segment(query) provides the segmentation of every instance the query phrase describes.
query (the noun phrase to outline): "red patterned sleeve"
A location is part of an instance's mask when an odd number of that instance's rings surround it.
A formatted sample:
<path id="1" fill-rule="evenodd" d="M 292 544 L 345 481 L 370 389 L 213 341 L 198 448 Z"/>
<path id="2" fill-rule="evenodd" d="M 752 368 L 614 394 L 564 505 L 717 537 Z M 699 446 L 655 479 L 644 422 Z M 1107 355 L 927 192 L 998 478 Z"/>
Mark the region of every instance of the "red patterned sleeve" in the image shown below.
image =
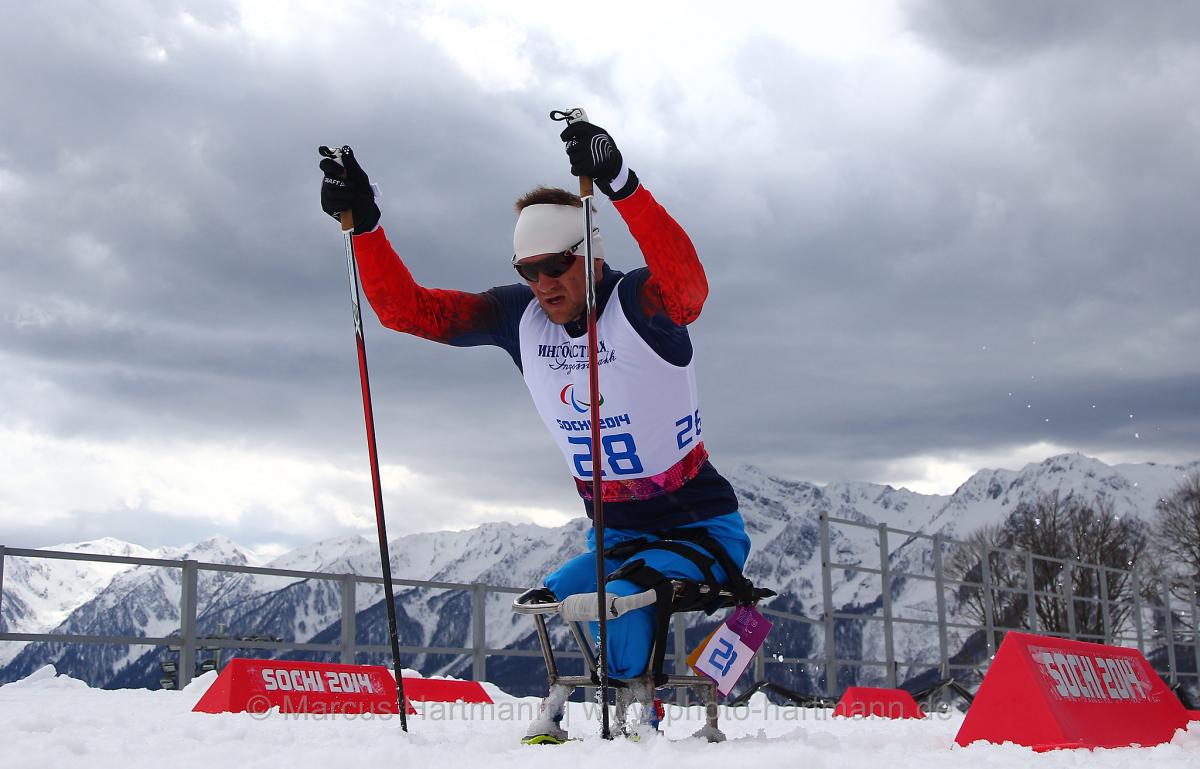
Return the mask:
<path id="1" fill-rule="evenodd" d="M 354 237 L 355 255 L 358 263 L 363 290 L 383 325 L 391 329 L 439 342 L 450 343 L 465 335 L 487 331 L 496 321 L 496 305 L 484 294 L 421 287 L 416 282 L 387 239 L 382 227 Z"/>
<path id="2" fill-rule="evenodd" d="M 642 308 L 648 318 L 662 311 L 677 325 L 688 325 L 699 316 L 708 293 L 707 279 L 692 242 L 684 230 L 643 186 L 639 186 L 633 195 L 613 203 L 641 248 L 651 275 L 643 285 L 640 299 Z"/>

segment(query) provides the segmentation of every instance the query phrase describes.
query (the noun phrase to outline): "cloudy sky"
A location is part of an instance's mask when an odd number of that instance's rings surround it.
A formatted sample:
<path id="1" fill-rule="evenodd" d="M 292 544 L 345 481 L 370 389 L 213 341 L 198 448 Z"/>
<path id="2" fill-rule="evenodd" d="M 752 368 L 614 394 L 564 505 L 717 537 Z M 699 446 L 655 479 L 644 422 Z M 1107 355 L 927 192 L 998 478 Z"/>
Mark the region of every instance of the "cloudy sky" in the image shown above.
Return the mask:
<path id="1" fill-rule="evenodd" d="M 318 205 L 317 145 L 349 142 L 383 192 L 384 227 L 424 285 L 477 290 L 511 281 L 511 201 L 537 183 L 572 184 L 549 109 L 581 105 L 613 134 L 632 168 L 692 235 L 710 276 L 711 298 L 693 329 L 708 445 L 718 469 L 751 463 L 798 481 L 864 480 L 947 494 L 980 467 L 1015 467 L 1067 450 L 1111 461 L 1186 461 L 1200 458 L 1200 216 L 1199 5 L 1174 2 L 1008 2 L 510 3 L 51 0 L 8 7 L 0 35 L 0 329 L 0 544 L 35 546 L 109 535 L 150 545 L 186 543 L 221 531 L 246 545 L 276 549 L 338 534 L 374 532 L 342 238 Z M 581 512 L 569 477 L 508 357 L 497 349 L 454 350 L 380 329 L 368 310 L 367 334 L 391 534 L 468 526 L 491 519 L 558 523 Z M 631 269 L 641 257 L 609 204 L 600 208 L 610 264 Z"/>

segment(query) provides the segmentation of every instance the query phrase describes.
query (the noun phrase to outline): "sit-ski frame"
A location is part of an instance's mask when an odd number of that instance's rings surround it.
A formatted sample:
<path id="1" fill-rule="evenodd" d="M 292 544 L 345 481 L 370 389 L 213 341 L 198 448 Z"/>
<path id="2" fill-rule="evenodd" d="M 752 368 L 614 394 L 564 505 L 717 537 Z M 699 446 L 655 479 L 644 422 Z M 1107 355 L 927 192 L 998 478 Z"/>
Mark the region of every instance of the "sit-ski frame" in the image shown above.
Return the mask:
<path id="1" fill-rule="evenodd" d="M 532 615 L 546 666 L 551 699 L 566 701 L 576 687 L 597 687 L 598 663 L 595 651 L 581 622 L 564 620 L 582 654 L 588 675 L 566 676 L 559 673 L 544 614 L 538 613 Z M 649 669 L 650 661 L 655 659 L 657 637 L 651 647 L 646 673 L 626 685 L 647 687 L 652 699 L 655 688 L 672 688 L 685 687 L 700 690 L 706 711 L 706 726 L 693 736 L 703 736 L 711 742 L 719 742 L 725 739 L 718 725 L 717 693 L 716 684 L 713 680 L 703 676 L 682 674 L 669 674 L 665 683 L 657 687 L 653 683 L 653 672 Z M 622 697 L 619 687 L 614 720 L 620 728 L 626 723 L 630 701 L 628 697 Z M 643 707 L 653 707 L 652 702 L 643 703 Z"/>

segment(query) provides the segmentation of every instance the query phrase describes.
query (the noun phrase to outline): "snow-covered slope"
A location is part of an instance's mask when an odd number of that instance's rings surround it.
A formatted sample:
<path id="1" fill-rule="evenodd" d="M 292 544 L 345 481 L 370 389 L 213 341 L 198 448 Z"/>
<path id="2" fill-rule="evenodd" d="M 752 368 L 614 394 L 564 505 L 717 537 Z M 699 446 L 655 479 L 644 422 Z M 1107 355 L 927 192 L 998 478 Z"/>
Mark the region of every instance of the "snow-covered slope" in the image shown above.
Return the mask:
<path id="1" fill-rule="evenodd" d="M 1106 499 L 1118 515 L 1136 515 L 1148 520 L 1159 500 L 1169 494 L 1187 474 L 1200 468 L 1200 461 L 1178 466 L 1149 463 L 1112 466 L 1074 452 L 1049 458 L 1039 463 L 1032 463 L 1018 471 L 982 469 L 956 490 L 949 498 L 941 497 L 932 515 L 911 529 L 962 539 L 982 526 L 1001 522 L 1022 503 L 1034 503 L 1041 494 L 1058 492 L 1061 499 Z M 936 621 L 936 590 L 933 581 L 908 579 L 893 586 L 893 616 Z M 893 626 L 897 659 L 937 664 L 937 641 L 928 626 L 898 623 Z M 933 575 L 933 547 L 929 538 L 913 538 L 909 540 L 895 539 L 889 542 L 889 563 L 892 571 Z M 835 603 L 840 607 L 860 608 L 879 600 L 882 592 L 879 575 L 859 574 L 835 586 Z M 862 625 L 861 659 L 884 659 L 883 623 L 869 622 Z M 969 638 L 969 631 L 950 631 L 951 655 Z M 878 537 L 868 532 L 868 545 L 875 543 L 876 552 L 865 556 L 865 565 L 878 567 Z M 919 671 L 919 667 L 901 671 L 901 678 Z M 952 603 L 948 608 L 953 618 L 956 608 Z M 868 613 L 879 615 L 878 607 Z"/>
<path id="2" fill-rule="evenodd" d="M 1200 461 L 1178 466 L 1151 463 L 1110 466 L 1098 460 L 1076 453 L 1052 457 L 1039 463 L 1031 463 L 1019 471 L 999 470 L 981 470 L 958 488 L 935 517 L 924 523 L 925 531 L 940 531 L 951 536 L 964 536 L 983 525 L 1001 520 L 1020 503 L 1034 501 L 1038 494 L 1057 490 L 1064 498 L 1072 494 L 1087 499 L 1102 496 L 1110 500 L 1118 514 L 1130 513 L 1149 516 L 1159 500 L 1167 495 L 1190 472 L 1200 466 Z"/>
<path id="3" fill-rule="evenodd" d="M 845 482 L 820 486 L 777 478 L 748 465 L 730 472 L 754 546 L 747 574 L 780 594 L 771 607 L 812 617 L 820 614 L 821 576 L 818 518 L 820 513 L 872 525 L 883 522 L 895 528 L 964 537 L 981 525 L 998 522 L 1021 503 L 1048 491 L 1110 498 L 1118 512 L 1148 516 L 1185 473 L 1199 466 L 1127 465 L 1112 467 L 1078 454 L 1054 457 L 1016 471 L 984 469 L 949 496 L 924 495 L 873 484 Z M 580 517 L 559 528 L 495 523 L 464 531 L 423 533 L 399 538 L 389 545 L 395 578 L 526 587 L 539 584 L 544 574 L 583 549 L 588 522 Z M 201 633 L 268 636 L 295 641 L 336 642 L 340 634 L 340 584 L 336 581 L 202 572 L 199 623 Z M 83 600 L 56 596 L 56 590 L 45 586 L 39 606 L 52 618 L 49 606 L 71 615 L 57 627 L 64 632 L 165 635 L 178 628 L 179 574 L 174 570 L 139 567 L 121 572 Z M 0 681 L 16 679 L 51 661 L 62 671 L 96 684 L 145 685 L 155 679 L 159 651 L 112 649 L 34 644 L 0 671 Z M 468 592 L 398 586 L 401 643 L 469 647 L 471 596 Z M 298 548 L 268 564 L 286 569 L 379 575 L 378 546 L 371 538 L 341 537 Z M 879 576 L 842 568 L 833 573 L 834 602 L 838 610 L 877 615 L 881 589 Z M 510 613 L 508 595 L 492 594 L 486 607 L 488 645 L 494 648 L 533 648 L 532 624 Z M 838 563 L 879 567 L 878 530 L 834 524 L 830 531 L 833 560 Z M 384 644 L 386 635 L 381 586 L 359 585 L 356 597 L 358 642 Z M 804 624 L 780 622 L 767 651 L 792 657 L 820 655 L 823 637 Z M 887 547 L 892 570 L 930 574 L 932 555 L 928 540 L 892 535 Z M 839 658 L 883 659 L 881 624 L 865 622 L 837 636 Z M 907 579 L 893 588 L 896 616 L 935 618 L 933 583 Z M 898 624 L 895 635 L 898 658 L 936 662 L 937 643 L 930 628 Z M 249 554 L 230 541 L 216 538 L 186 551 L 187 558 L 225 563 L 247 563 Z M 405 660 L 427 673 L 469 674 L 469 659 L 445 655 Z M 497 678 L 527 678 L 538 660 L 491 658 L 488 665 Z M 877 680 L 883 671 L 862 670 L 864 681 Z M 184 551 L 160 551 L 158 557 L 184 557 Z M 806 674 L 796 671 L 791 684 L 803 686 Z M 5 573 L 6 614 L 12 576 Z M 693 626 L 688 639 L 705 632 L 702 625 Z M 30 589 L 14 588 L 21 597 Z"/>
<path id="4" fill-rule="evenodd" d="M 926 719 L 831 718 L 828 710 L 772 706 L 759 694 L 744 708 L 719 707 L 720 726 L 729 739 L 718 746 L 691 737 L 705 722 L 704 708 L 666 705 L 661 735 L 647 735 L 639 742 L 605 740 L 599 736 L 599 717 L 591 703 L 570 703 L 563 724 L 575 741 L 559 748 L 530 748 L 517 742 L 538 709 L 537 698 L 514 698 L 488 685 L 494 704 L 475 706 L 417 703 L 419 713 L 408 717 L 409 732 L 403 732 L 396 717 L 324 714 L 193 713 L 191 709 L 217 677 L 211 672 L 181 692 L 101 691 L 47 670 L 0 688 L 0 742 L 11 765 L 98 769 L 211 769 L 215 767 L 450 766 L 490 766 L 529 769 L 606 769 L 629 761 L 641 769 L 730 766 L 925 769 L 1070 769 L 1086 766 L 1096 769 L 1184 769 L 1195 766 L 1200 747 L 1200 721 L 1176 732 L 1170 743 L 1153 747 L 1038 752 L 1012 744 L 959 747 L 953 741 L 963 722 L 963 714 L 934 712 Z"/>
<path id="5" fill-rule="evenodd" d="M 0 609 L 0 628 L 7 632 L 22 633 L 46 633 L 61 623 L 74 611 L 105 589 L 117 575 L 132 567 L 121 564 L 16 557 L 10 555 L 5 558 L 4 586 Z M 79 553 L 133 557 L 162 557 L 158 552 L 110 537 L 89 541 L 56 545 L 45 549 Z M 8 664 L 25 645 L 22 641 L 0 643 L 0 667 Z"/>
<path id="6" fill-rule="evenodd" d="M 164 636 L 179 628 L 180 570 L 153 566 L 126 566 L 111 576 L 103 587 L 73 610 L 66 619 L 53 626 L 51 632 L 87 635 Z M 91 646 L 33 643 L 20 650 L 3 670 L 3 681 L 26 675 L 49 663 L 68 669 L 86 673 L 92 681 L 102 685 L 130 662 L 145 653 L 145 647 Z M 129 555 L 170 559 L 188 559 L 211 563 L 248 564 L 248 553 L 224 536 L 218 536 L 195 545 L 179 548 L 162 548 L 156 551 L 141 549 Z M 202 572 L 199 579 L 199 598 L 202 605 L 219 593 L 232 575 L 224 572 Z"/>

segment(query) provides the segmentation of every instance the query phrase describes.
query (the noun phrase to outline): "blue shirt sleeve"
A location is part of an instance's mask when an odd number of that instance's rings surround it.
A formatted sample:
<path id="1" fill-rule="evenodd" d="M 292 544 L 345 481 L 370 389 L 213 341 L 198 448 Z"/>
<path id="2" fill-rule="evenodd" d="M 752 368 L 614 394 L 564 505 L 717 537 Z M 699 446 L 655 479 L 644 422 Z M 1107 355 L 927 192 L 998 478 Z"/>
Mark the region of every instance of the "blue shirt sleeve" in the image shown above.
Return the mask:
<path id="1" fill-rule="evenodd" d="M 465 333 L 448 340 L 451 345 L 459 347 L 486 345 L 494 345 L 502 348 L 510 355 L 517 367 L 521 370 L 521 358 L 519 340 L 519 328 L 520 320 L 528 304 L 534 299 L 532 290 L 527 285 L 514 284 L 490 288 L 483 294 L 492 305 L 492 310 L 486 324 L 478 330 Z"/>
<path id="2" fill-rule="evenodd" d="M 641 267 L 626 273 L 618 288 L 620 304 L 627 319 L 643 340 L 664 360 L 676 366 L 686 366 L 691 362 L 693 351 L 687 327 L 675 324 L 665 313 L 659 312 L 647 318 L 639 301 L 642 287 L 650 275 L 649 268 Z"/>

